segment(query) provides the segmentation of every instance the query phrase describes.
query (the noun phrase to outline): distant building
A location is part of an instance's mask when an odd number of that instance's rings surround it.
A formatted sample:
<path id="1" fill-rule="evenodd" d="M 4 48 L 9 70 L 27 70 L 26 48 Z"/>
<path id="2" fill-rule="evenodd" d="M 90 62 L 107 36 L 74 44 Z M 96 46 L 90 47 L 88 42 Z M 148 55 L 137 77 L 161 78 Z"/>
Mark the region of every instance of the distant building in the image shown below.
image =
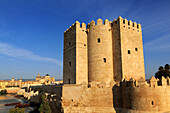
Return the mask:
<path id="1" fill-rule="evenodd" d="M 50 77 L 48 74 L 44 76 L 40 76 L 38 72 L 38 74 L 36 78 L 36 82 L 38 82 L 42 84 L 50 84 L 55 82 L 55 78 L 54 77 Z"/>
<path id="2" fill-rule="evenodd" d="M 40 76 L 38 72 L 37 78 L 36 76 L 36 80 L 30 81 L 22 81 L 22 79 L 16 80 L 13 78 L 10 80 L 0 80 L 0 89 L 6 89 L 8 87 L 25 87 L 30 86 L 45 85 L 49 85 L 60 84 L 63 82 L 61 81 L 55 81 L 55 78 L 54 77 L 50 77 L 48 74 L 44 76 Z"/>

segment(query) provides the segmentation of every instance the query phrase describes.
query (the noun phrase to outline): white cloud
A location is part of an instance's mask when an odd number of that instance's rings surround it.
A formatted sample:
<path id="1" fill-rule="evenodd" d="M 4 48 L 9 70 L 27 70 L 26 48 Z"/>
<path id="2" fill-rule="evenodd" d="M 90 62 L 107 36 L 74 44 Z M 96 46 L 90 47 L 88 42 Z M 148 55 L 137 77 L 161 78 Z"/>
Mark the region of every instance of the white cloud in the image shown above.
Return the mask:
<path id="1" fill-rule="evenodd" d="M 21 59 L 25 59 L 39 61 L 44 61 L 48 62 L 55 63 L 60 66 L 62 66 L 62 62 L 53 58 L 45 57 L 37 55 L 32 52 L 31 51 L 20 48 L 18 48 L 12 45 L 5 43 L 1 43 L 0 41 L 0 54 L 6 55 L 17 58 Z"/>

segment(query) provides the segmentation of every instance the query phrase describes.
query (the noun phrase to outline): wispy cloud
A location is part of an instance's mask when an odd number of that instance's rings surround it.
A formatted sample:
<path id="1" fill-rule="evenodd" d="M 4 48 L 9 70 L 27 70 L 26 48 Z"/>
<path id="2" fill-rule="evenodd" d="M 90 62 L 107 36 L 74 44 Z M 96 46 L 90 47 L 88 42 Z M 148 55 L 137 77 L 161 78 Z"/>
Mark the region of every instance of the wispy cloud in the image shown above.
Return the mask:
<path id="1" fill-rule="evenodd" d="M 152 40 L 146 43 L 144 43 L 144 47 L 151 50 L 157 50 L 155 51 L 162 50 L 170 50 L 170 44 L 169 46 L 170 40 L 170 35 L 166 35 L 161 37 L 154 39 L 156 40 Z"/>
<path id="2" fill-rule="evenodd" d="M 55 63 L 60 66 L 62 66 L 62 62 L 53 58 L 45 57 L 37 55 L 30 51 L 25 49 L 15 47 L 15 46 L 5 43 L 1 43 L 0 41 L 0 54 L 1 54 L 13 57 L 20 59 L 25 59 L 37 61 L 44 61 L 48 62 Z"/>
<path id="3" fill-rule="evenodd" d="M 145 42 L 145 46 L 149 46 L 153 45 L 157 43 L 161 43 L 159 42 L 166 39 L 169 39 L 170 35 L 166 35 L 166 36 L 161 37 L 146 43 Z"/>
<path id="4" fill-rule="evenodd" d="M 150 25 L 146 24 L 148 25 L 143 27 L 144 31 L 143 29 L 145 35 L 155 35 L 155 33 L 157 34 L 160 33 L 158 34 L 168 32 L 170 29 L 169 28 L 170 24 L 169 23 L 170 21 L 168 20 L 163 20 L 165 21 L 160 20 L 159 21 L 152 23 L 148 24 Z"/>

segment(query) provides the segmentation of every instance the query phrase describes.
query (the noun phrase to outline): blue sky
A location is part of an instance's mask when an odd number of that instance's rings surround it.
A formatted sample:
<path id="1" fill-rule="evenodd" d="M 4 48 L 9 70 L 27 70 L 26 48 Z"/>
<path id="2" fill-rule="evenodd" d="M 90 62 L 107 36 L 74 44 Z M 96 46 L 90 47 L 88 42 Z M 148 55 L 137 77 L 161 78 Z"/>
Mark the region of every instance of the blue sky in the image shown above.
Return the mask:
<path id="1" fill-rule="evenodd" d="M 145 65 L 146 77 L 149 78 L 155 73 L 160 65 L 170 64 L 170 1 L 168 0 L 0 0 L 0 79 L 7 79 L 13 77 L 18 79 L 21 78 L 26 78 L 28 79 L 35 78 L 38 72 L 41 75 L 49 74 L 57 79 L 61 79 L 63 67 L 62 68 L 63 52 L 63 32 L 77 20 L 82 23 L 83 22 L 88 23 L 92 20 L 96 21 L 99 17 L 104 20 L 108 18 L 111 22 L 119 16 L 123 17 L 141 24 L 143 29 L 144 55 L 145 61 Z"/>

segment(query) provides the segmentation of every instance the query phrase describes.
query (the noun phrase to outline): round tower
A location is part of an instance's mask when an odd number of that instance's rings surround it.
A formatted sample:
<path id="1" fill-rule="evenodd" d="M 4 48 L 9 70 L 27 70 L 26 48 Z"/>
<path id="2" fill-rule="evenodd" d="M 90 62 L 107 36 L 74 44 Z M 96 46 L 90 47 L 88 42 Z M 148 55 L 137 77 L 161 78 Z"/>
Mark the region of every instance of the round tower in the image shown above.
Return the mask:
<path id="1" fill-rule="evenodd" d="M 110 22 L 106 19 L 104 22 L 104 25 L 101 19 L 99 19 L 97 21 L 97 26 L 93 20 L 88 26 L 88 76 L 88 81 L 91 82 L 93 81 L 98 82 L 103 82 L 101 81 L 110 82 L 112 79 L 113 81 L 113 60 L 112 43 L 112 37 L 111 26 Z"/>

